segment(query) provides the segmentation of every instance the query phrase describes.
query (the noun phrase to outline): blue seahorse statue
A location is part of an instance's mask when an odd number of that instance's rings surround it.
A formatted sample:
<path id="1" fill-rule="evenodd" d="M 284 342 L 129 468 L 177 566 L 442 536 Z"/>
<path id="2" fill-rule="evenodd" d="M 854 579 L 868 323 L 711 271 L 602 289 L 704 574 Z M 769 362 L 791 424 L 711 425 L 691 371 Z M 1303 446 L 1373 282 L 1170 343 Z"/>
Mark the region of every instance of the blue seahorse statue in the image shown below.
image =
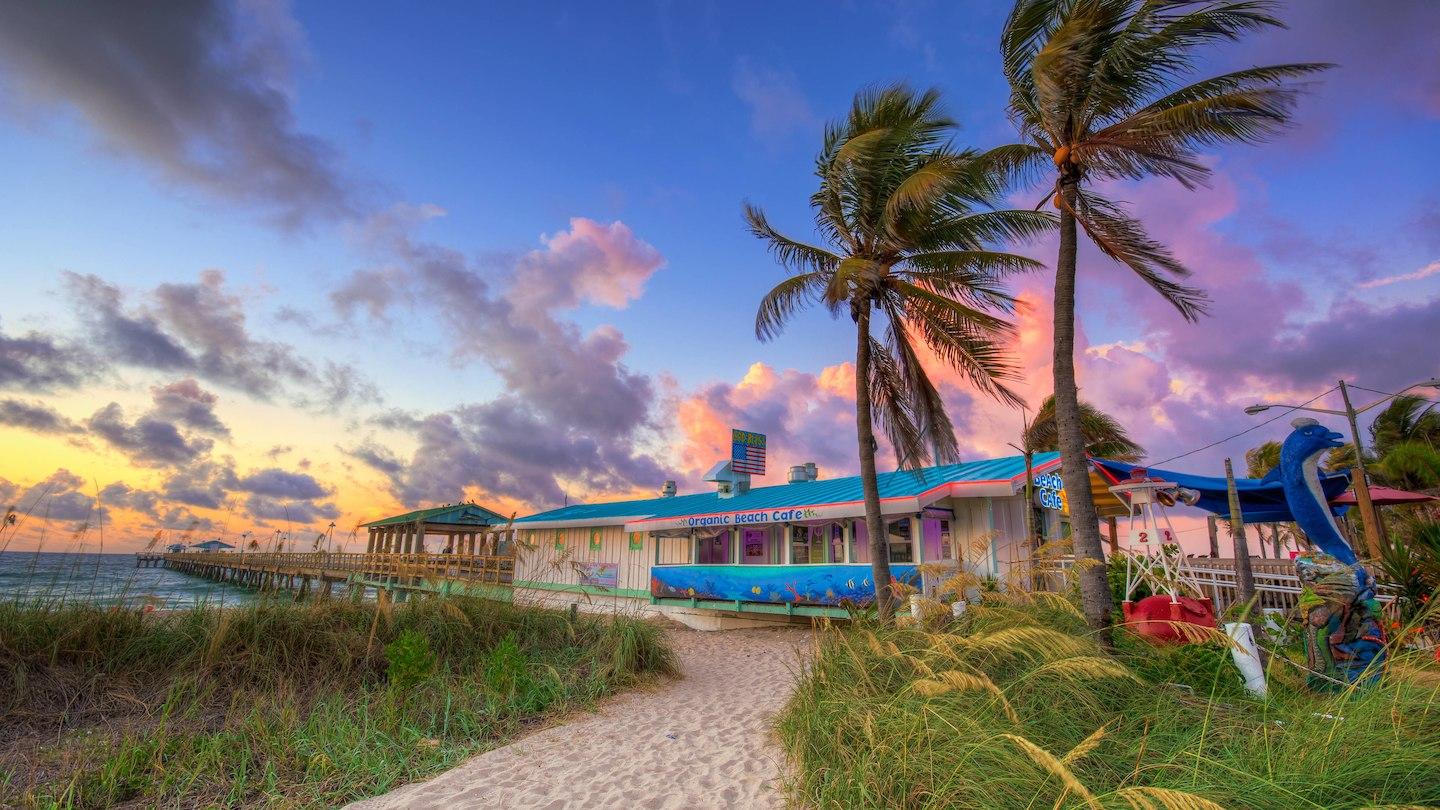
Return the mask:
<path id="1" fill-rule="evenodd" d="M 1305 533 L 1312 544 L 1342 563 L 1353 566 L 1357 561 L 1356 555 L 1339 530 L 1320 484 L 1318 470 L 1319 457 L 1329 450 L 1343 446 L 1343 436 L 1308 418 L 1298 418 L 1291 423 L 1295 430 L 1282 443 L 1279 465 L 1266 477 L 1267 481 L 1277 478 L 1281 481 L 1287 502 L 1295 521 Z"/>

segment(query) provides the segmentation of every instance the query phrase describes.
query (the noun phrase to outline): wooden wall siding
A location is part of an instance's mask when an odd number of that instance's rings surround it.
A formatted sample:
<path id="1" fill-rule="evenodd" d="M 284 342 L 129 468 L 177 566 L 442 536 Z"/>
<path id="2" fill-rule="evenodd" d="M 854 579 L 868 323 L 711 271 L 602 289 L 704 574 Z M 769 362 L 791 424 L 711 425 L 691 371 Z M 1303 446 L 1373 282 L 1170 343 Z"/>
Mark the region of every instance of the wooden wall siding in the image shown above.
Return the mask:
<path id="1" fill-rule="evenodd" d="M 659 564 L 687 564 L 691 562 L 693 554 L 692 547 L 692 540 L 688 537 L 665 537 L 654 540 L 650 540 L 646 542 L 659 542 Z M 646 538 L 652 538 L 647 532 Z M 646 575 L 648 583 L 648 570 Z"/>
<path id="2" fill-rule="evenodd" d="M 1028 558 L 1028 550 L 1024 541 L 1024 525 L 1023 498 L 954 499 L 949 504 L 955 513 L 953 532 L 956 538 L 956 553 L 965 560 L 969 569 L 978 575 L 1007 576 L 1012 568 Z M 982 541 L 989 536 L 994 536 L 988 543 Z"/>
<path id="3" fill-rule="evenodd" d="M 654 553 L 654 541 L 647 532 L 643 537 L 643 548 L 638 551 L 629 551 L 629 538 L 621 526 L 600 527 L 600 550 L 591 549 L 591 527 L 531 530 L 530 546 L 517 561 L 515 579 L 519 582 L 532 582 L 555 586 L 572 586 L 580 590 L 580 574 L 572 563 L 613 563 L 618 565 L 616 592 L 649 591 L 649 563 Z M 557 531 L 563 536 L 565 551 L 556 550 L 555 539 Z"/>

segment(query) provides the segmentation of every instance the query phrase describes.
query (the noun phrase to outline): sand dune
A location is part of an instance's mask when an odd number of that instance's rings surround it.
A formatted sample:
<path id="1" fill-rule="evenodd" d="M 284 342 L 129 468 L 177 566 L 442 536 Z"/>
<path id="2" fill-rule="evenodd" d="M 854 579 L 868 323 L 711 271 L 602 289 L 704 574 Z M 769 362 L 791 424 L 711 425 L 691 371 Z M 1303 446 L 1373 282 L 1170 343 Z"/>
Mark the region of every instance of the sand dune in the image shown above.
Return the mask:
<path id="1" fill-rule="evenodd" d="M 769 722 L 791 691 L 798 650 L 806 648 L 807 630 L 787 628 L 704 633 L 678 629 L 670 632 L 685 677 L 656 689 L 626 694 L 605 703 L 598 713 L 585 715 L 478 756 L 439 776 L 351 806 L 371 810 L 382 808 L 754 808 L 783 807 L 778 785 L 783 760 L 770 732 Z"/>

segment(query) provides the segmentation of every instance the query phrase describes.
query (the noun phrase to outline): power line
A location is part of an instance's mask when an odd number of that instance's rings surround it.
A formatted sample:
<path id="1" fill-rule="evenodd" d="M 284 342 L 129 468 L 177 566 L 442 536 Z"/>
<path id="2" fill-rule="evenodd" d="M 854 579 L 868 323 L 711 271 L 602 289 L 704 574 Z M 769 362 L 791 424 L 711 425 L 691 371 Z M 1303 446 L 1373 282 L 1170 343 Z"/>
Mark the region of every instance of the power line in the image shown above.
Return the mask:
<path id="1" fill-rule="evenodd" d="M 1270 424 L 1337 390 L 1338 386 L 1325 391 L 1306 401 L 1299 406 L 1292 406 L 1283 411 L 1278 415 L 1232 435 L 1195 449 L 1152 463 L 1157 466 L 1218 446 Z"/>
<path id="2" fill-rule="evenodd" d="M 1381 394 L 1390 397 L 1400 397 L 1404 392 L 1394 393 L 1363 387 L 1358 385 L 1349 384 L 1350 388 L 1366 391 L 1372 393 Z M 1435 403 L 1438 400 L 1432 400 L 1417 394 L 1415 396 L 1423 401 Z"/>

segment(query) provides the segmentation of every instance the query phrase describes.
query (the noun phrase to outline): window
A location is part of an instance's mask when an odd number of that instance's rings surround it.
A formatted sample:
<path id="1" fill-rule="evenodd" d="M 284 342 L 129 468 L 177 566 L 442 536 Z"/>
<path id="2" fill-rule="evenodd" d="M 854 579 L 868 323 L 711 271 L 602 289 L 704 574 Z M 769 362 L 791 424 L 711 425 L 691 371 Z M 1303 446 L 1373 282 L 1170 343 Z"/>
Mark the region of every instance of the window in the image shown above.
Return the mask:
<path id="1" fill-rule="evenodd" d="M 697 564 L 728 564 L 732 562 L 731 555 L 731 530 L 724 530 L 718 533 L 709 535 L 696 535 L 696 552 L 695 559 Z"/>
<path id="2" fill-rule="evenodd" d="M 791 527 L 791 562 L 795 564 L 819 564 L 843 560 L 843 527 L 839 522 L 820 525 L 795 525 Z"/>
<path id="3" fill-rule="evenodd" d="M 908 517 L 888 522 L 886 530 L 890 562 L 914 563 L 914 549 L 912 541 L 912 522 Z M 870 559 L 868 532 L 864 520 L 856 520 L 854 524 L 853 538 L 851 544 L 851 562 L 868 563 Z"/>
<path id="4" fill-rule="evenodd" d="M 746 528 L 741 530 L 741 564 L 772 564 L 778 562 L 780 546 L 775 540 L 769 527 L 761 528 Z"/>
<path id="5" fill-rule="evenodd" d="M 914 546 L 912 541 L 913 523 L 909 518 L 890 522 L 887 526 L 887 540 L 890 562 L 906 563 L 914 562 Z"/>

